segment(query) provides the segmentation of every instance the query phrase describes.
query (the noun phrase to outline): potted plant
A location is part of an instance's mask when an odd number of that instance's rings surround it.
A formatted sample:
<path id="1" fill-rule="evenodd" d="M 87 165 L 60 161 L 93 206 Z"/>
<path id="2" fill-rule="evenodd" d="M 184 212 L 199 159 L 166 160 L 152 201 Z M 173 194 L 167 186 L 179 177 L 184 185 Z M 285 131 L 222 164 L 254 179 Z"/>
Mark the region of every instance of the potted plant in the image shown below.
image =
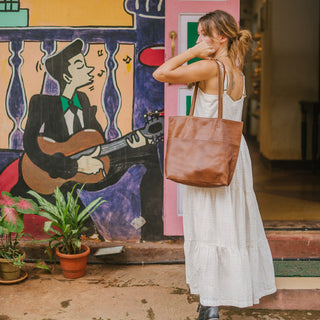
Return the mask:
<path id="1" fill-rule="evenodd" d="M 81 188 L 75 198 L 74 195 L 77 185 L 75 185 L 70 193 L 68 191 L 66 198 L 57 186 L 54 192 L 55 205 L 51 203 L 34 191 L 28 191 L 29 194 L 35 197 L 40 207 L 37 214 L 47 219 L 44 225 L 44 230 L 49 236 L 49 245 L 47 250 L 51 257 L 54 251 L 59 258 L 63 274 L 66 278 L 78 278 L 84 275 L 87 262 L 87 257 L 90 252 L 90 248 L 81 243 L 81 236 L 85 228 L 84 224 L 85 220 L 89 218 L 92 212 L 105 201 L 99 197 L 93 201 L 81 211 L 78 203 L 79 197 L 84 185 Z"/>
<path id="2" fill-rule="evenodd" d="M 2 199 L 0 199 L 1 216 L 0 217 L 0 274 L 2 279 L 6 281 L 12 281 L 20 278 L 21 268 L 24 264 L 25 253 L 19 246 L 19 242 L 21 238 L 27 235 L 27 234 L 23 232 L 24 228 L 23 219 L 24 214 L 38 214 L 38 206 L 32 200 L 19 197 L 13 197 L 9 192 L 2 192 Z"/>

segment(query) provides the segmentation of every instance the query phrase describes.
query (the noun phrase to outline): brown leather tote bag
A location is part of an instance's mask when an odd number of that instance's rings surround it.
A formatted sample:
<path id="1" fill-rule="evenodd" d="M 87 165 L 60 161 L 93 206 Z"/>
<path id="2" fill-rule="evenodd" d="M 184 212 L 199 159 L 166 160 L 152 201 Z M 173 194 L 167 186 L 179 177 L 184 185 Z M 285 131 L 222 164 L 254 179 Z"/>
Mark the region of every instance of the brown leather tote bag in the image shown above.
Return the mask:
<path id="1" fill-rule="evenodd" d="M 242 133 L 243 123 L 239 121 L 235 121 L 222 118 L 223 112 L 223 100 L 222 95 L 225 71 L 222 78 L 220 67 L 217 61 L 218 67 L 219 96 L 218 113 L 218 118 L 211 118 L 197 117 L 193 116 L 198 87 L 198 83 L 196 84 L 189 116 L 169 116 L 167 146 L 166 146 L 165 169 L 166 178 L 174 181 L 180 183 L 193 186 L 206 187 L 228 186 L 231 182 L 238 157 Z"/>

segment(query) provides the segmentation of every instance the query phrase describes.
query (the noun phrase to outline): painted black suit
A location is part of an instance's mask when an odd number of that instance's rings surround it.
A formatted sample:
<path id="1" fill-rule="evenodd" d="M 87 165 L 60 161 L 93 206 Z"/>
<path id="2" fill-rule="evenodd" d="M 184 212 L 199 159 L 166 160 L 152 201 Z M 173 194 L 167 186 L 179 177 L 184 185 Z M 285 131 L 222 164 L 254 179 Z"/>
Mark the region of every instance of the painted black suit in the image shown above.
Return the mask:
<path id="1" fill-rule="evenodd" d="M 68 132 L 61 101 L 60 96 L 39 95 L 32 96 L 29 106 L 29 113 L 24 135 L 23 140 L 25 151 L 29 157 L 38 167 L 47 172 L 53 178 L 60 177 L 66 179 L 73 177 L 76 173 L 78 168 L 77 161 L 67 157 L 60 153 L 52 155 L 48 155 L 42 152 L 37 143 L 37 137 L 40 135 L 50 138 L 58 142 L 66 142 L 70 137 Z M 77 92 L 78 97 L 82 108 L 84 124 L 84 129 L 95 129 L 103 135 L 102 129 L 95 116 L 97 110 L 97 106 L 90 106 L 89 100 L 85 94 L 81 92 Z M 43 132 L 39 132 L 44 125 Z"/>

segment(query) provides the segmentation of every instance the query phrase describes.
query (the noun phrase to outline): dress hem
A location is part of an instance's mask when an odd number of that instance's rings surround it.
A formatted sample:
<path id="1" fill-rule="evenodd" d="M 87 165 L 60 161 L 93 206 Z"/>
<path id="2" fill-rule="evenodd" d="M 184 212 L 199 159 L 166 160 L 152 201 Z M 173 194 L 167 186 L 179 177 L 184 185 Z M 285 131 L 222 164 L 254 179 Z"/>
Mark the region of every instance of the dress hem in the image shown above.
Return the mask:
<path id="1" fill-rule="evenodd" d="M 201 295 L 200 298 L 200 303 L 205 306 L 218 306 L 216 307 L 223 306 L 231 306 L 241 308 L 251 307 L 252 306 L 260 303 L 260 299 L 264 297 L 275 293 L 278 290 L 275 288 L 271 288 L 273 289 L 265 290 L 264 292 L 257 295 L 257 298 L 252 299 L 243 301 L 238 301 L 230 299 L 215 299 L 217 300 L 211 299 L 201 299 Z M 199 292 L 196 292 L 191 290 L 191 294 L 200 295 Z"/>

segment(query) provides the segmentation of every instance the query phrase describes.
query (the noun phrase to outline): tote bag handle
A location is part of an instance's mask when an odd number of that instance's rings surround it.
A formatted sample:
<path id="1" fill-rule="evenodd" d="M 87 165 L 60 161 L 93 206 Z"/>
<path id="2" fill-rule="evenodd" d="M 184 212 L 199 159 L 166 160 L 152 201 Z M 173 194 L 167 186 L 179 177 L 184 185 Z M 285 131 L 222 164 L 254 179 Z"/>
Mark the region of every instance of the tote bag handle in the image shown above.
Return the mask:
<path id="1" fill-rule="evenodd" d="M 223 70 L 223 82 L 222 82 L 224 85 L 225 73 L 225 68 L 224 64 L 220 61 L 219 62 L 215 59 L 213 60 L 217 63 L 218 69 L 218 118 L 220 118 L 221 119 L 223 115 L 223 99 L 222 95 L 223 85 L 221 85 L 221 72 L 219 63 L 221 63 Z M 193 116 L 194 115 L 194 111 L 196 99 L 198 91 L 199 86 L 199 82 L 196 82 L 193 96 L 190 111 L 189 116 Z"/>

